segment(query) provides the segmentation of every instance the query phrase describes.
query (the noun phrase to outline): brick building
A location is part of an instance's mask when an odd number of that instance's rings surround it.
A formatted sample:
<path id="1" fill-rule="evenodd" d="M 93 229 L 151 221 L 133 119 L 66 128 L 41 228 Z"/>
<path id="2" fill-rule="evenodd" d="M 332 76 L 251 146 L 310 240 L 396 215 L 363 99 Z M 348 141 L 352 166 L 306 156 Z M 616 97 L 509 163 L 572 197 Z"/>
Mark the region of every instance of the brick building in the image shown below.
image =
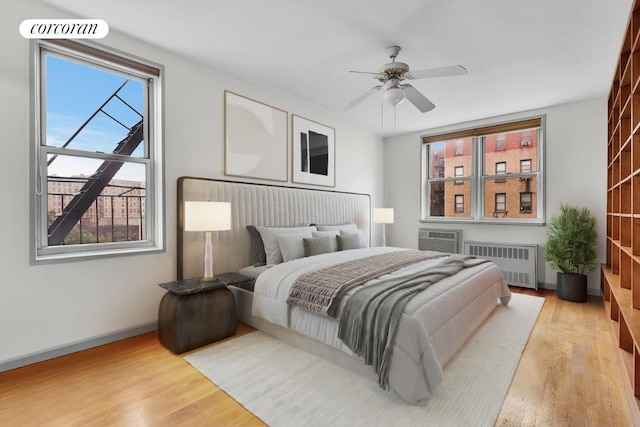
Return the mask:
<path id="1" fill-rule="evenodd" d="M 97 231 L 100 238 L 108 241 L 137 240 L 142 238 L 140 231 L 144 229 L 145 221 L 145 182 L 112 179 L 95 201 L 84 213 L 81 221 L 83 230 L 87 231 L 95 235 Z M 76 194 L 81 191 L 88 178 L 82 175 L 75 177 L 59 177 L 55 176 L 48 176 L 48 211 L 55 216 L 60 215 Z"/>
<path id="2" fill-rule="evenodd" d="M 538 164 L 537 153 L 537 130 L 518 131 L 485 136 L 484 175 L 494 175 L 485 179 L 484 186 L 484 208 L 483 217 L 488 218 L 537 218 L 536 181 L 535 176 L 518 176 L 514 177 L 509 175 L 535 172 Z M 456 218 L 469 218 L 471 214 L 471 188 L 473 137 L 465 137 L 431 145 L 431 163 L 430 178 L 460 178 L 455 180 L 435 182 L 431 183 L 431 203 L 430 210 L 431 216 L 440 216 Z"/>

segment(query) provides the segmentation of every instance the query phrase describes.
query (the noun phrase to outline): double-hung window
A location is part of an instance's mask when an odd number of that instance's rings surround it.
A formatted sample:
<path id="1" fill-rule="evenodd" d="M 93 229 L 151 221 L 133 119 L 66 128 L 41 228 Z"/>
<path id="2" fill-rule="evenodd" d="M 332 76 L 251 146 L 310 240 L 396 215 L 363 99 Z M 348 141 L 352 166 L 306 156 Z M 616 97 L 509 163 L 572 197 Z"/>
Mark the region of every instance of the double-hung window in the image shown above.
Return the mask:
<path id="1" fill-rule="evenodd" d="M 544 223 L 544 116 L 530 119 L 423 137 L 422 221 L 476 221 L 510 223 Z M 461 211 L 458 196 L 467 201 Z"/>
<path id="2" fill-rule="evenodd" d="M 129 253 L 164 250 L 163 202 L 162 93 L 162 66 L 92 44 L 63 40 L 33 41 L 33 63 L 32 102 L 33 106 L 31 192 L 32 214 L 32 262 L 36 263 Z"/>

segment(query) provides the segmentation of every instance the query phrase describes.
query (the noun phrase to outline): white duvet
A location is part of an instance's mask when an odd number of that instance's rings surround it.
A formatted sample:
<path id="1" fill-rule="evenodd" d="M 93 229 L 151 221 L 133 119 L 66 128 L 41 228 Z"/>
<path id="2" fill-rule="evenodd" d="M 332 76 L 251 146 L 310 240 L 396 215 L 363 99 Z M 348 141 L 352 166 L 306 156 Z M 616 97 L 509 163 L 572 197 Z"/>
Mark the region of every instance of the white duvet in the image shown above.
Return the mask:
<path id="1" fill-rule="evenodd" d="M 492 263 L 485 263 L 462 271 L 455 275 L 444 279 L 415 296 L 407 305 L 400 323 L 392 358 L 389 379 L 390 387 L 395 390 L 408 402 L 417 403 L 428 398 L 442 381 L 443 367 L 496 306 L 498 300 L 507 305 L 511 295 L 499 268 Z M 318 270 L 340 263 L 364 257 L 403 249 L 386 247 L 376 247 L 331 253 L 293 260 L 268 268 L 256 280 L 253 299 L 253 315 L 302 334 L 357 357 L 337 338 L 338 320 L 310 313 L 297 307 L 291 307 L 285 303 L 291 288 L 298 275 Z M 404 267 L 390 275 L 402 274 L 439 261 L 435 259 Z M 344 300 L 340 304 L 339 313 L 344 305 Z M 374 283 L 377 278 L 366 283 Z"/>

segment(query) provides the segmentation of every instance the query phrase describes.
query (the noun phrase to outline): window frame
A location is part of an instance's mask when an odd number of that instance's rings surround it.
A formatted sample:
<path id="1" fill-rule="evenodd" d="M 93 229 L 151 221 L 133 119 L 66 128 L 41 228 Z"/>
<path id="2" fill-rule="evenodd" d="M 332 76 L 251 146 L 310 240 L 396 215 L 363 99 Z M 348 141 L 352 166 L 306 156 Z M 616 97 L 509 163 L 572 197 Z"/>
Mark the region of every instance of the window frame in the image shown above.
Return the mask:
<path id="1" fill-rule="evenodd" d="M 494 215 L 497 213 L 507 213 L 508 211 L 507 206 L 507 202 L 506 193 L 502 192 L 498 193 L 494 193 Z M 503 209 L 499 209 L 498 206 L 499 203 L 503 204 Z M 502 200 L 500 201 L 497 199 L 501 198 Z"/>
<path id="2" fill-rule="evenodd" d="M 464 195 L 462 194 L 454 194 L 454 213 L 464 213 Z M 461 202 L 459 204 L 458 200 L 460 197 Z M 458 207 L 460 204 L 460 210 Z"/>
<path id="3" fill-rule="evenodd" d="M 532 159 L 521 159 L 520 162 L 520 173 L 531 173 L 532 171 L 531 166 L 532 168 Z M 523 170 L 523 162 L 528 162 L 528 170 Z"/>
<path id="4" fill-rule="evenodd" d="M 454 169 L 454 177 L 459 178 L 461 178 L 465 176 L 464 173 L 464 166 L 455 166 Z M 454 185 L 461 185 L 465 182 L 461 179 L 456 179 L 458 180 L 454 181 Z M 458 174 L 458 172 L 459 171 L 462 173 Z"/>
<path id="5" fill-rule="evenodd" d="M 427 134 L 421 136 L 421 185 L 420 222 L 427 223 L 437 222 L 446 223 L 479 223 L 513 225 L 544 225 L 546 220 L 545 191 L 545 153 L 546 131 L 546 115 L 542 114 L 468 128 L 461 128 L 446 132 Z M 504 132 L 506 133 L 530 129 L 537 131 L 536 164 L 530 158 L 533 172 L 507 173 L 508 179 L 533 177 L 536 185 L 536 198 L 535 203 L 537 218 L 499 218 L 484 216 L 485 210 L 485 180 L 490 179 L 495 179 L 497 175 L 489 174 L 485 171 L 485 152 L 486 136 Z M 472 137 L 471 158 L 471 173 L 464 179 L 471 182 L 470 206 L 471 216 L 462 218 L 458 217 L 430 216 L 429 210 L 431 203 L 430 187 L 433 183 L 452 180 L 457 178 L 430 178 L 428 172 L 430 167 L 429 144 L 437 142 L 449 141 L 467 137 Z"/>
<path id="6" fill-rule="evenodd" d="M 519 212 L 525 214 L 531 213 L 533 204 L 533 192 L 529 191 L 530 192 L 520 192 L 519 197 Z M 527 211 L 527 209 L 523 209 L 523 195 L 529 195 L 529 207 Z"/>
<path id="7" fill-rule="evenodd" d="M 30 169 L 30 265 L 93 259 L 103 257 L 165 251 L 165 232 L 164 133 L 164 107 L 163 102 L 164 66 L 90 41 L 61 39 L 51 40 L 33 39 L 30 45 Z M 143 81 L 144 93 L 144 153 L 140 157 L 108 153 L 95 152 L 46 145 L 46 79 L 44 57 L 49 54 L 65 60 L 74 61 L 110 72 L 114 72 Z M 145 168 L 145 239 L 135 241 L 48 246 L 47 224 L 48 206 L 48 184 L 47 159 L 48 155 L 67 155 L 89 159 L 122 161 L 128 164 L 143 164 Z"/>

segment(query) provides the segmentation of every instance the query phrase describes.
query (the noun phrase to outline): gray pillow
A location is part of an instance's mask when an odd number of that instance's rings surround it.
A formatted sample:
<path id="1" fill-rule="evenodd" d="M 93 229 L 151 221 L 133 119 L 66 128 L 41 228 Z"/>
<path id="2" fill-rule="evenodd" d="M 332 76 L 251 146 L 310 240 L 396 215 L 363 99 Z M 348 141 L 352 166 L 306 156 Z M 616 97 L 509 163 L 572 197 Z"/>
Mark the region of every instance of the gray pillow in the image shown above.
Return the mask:
<path id="1" fill-rule="evenodd" d="M 330 231 L 320 231 L 314 232 L 312 233 L 313 237 L 319 237 L 326 236 L 330 237 L 331 241 L 332 252 L 338 251 L 337 250 L 337 237 L 340 233 L 340 231 L 338 230 L 334 230 Z"/>
<path id="2" fill-rule="evenodd" d="M 318 230 L 314 227 L 291 227 L 287 228 L 269 227 L 264 227 L 258 226 L 257 229 L 259 231 L 262 238 L 266 255 L 266 261 L 267 265 L 278 264 L 283 262 L 282 253 L 279 246 L 277 238 L 278 235 L 294 233 L 307 232 L 311 233 Z"/>
<path id="3" fill-rule="evenodd" d="M 311 238 L 312 236 L 311 232 L 303 232 L 301 233 L 292 233 L 277 235 L 278 244 L 282 255 L 283 261 L 285 262 L 304 257 L 305 255 L 305 248 L 303 242 L 303 238 Z"/>
<path id="4" fill-rule="evenodd" d="M 266 255 L 264 246 L 262 238 L 259 232 L 256 227 L 252 225 L 245 226 L 250 234 L 250 261 L 251 265 L 259 265 L 266 264 Z"/>
<path id="5" fill-rule="evenodd" d="M 337 244 L 335 235 L 324 235 L 319 237 L 307 238 L 303 238 L 304 250 L 304 255 L 307 256 L 319 255 L 324 253 L 335 252 Z"/>
<path id="6" fill-rule="evenodd" d="M 363 247 L 360 239 L 360 235 L 356 233 L 352 234 L 342 234 L 337 236 L 337 242 L 338 250 L 340 251 L 354 249 L 358 249 Z"/>

